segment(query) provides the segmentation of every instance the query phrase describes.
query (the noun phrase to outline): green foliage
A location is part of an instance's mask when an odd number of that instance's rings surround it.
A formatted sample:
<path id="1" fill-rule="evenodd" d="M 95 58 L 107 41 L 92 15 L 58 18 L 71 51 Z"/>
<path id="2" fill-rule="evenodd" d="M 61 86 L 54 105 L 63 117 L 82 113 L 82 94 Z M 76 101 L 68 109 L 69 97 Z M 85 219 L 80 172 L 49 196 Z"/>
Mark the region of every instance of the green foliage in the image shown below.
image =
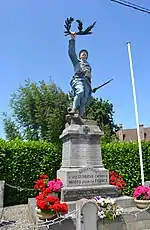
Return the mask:
<path id="1" fill-rule="evenodd" d="M 21 139 L 21 134 L 19 133 L 19 129 L 15 123 L 12 119 L 13 118 L 8 117 L 6 113 L 3 113 L 3 121 L 5 125 L 4 126 L 4 131 L 6 135 L 6 139 L 9 140 L 13 140 L 17 138 Z"/>
<path id="2" fill-rule="evenodd" d="M 16 93 L 12 94 L 10 106 L 12 110 L 12 117 L 8 117 L 5 113 L 3 119 L 4 127 L 4 131 L 6 135 L 6 140 L 12 140 L 16 138 L 27 140 L 46 140 L 52 143 L 59 143 L 59 137 L 63 130 L 65 126 L 65 117 L 67 113 L 67 109 L 70 104 L 72 104 L 73 98 L 72 92 L 69 92 L 69 94 L 65 94 L 62 90 L 53 83 L 47 84 L 43 81 L 38 83 L 33 82 L 32 84 L 29 80 L 25 82 L 25 86 L 20 86 Z M 99 100 L 92 97 L 89 106 L 86 111 L 85 116 L 87 119 L 91 119 L 96 120 L 98 124 L 104 132 L 103 142 L 109 142 L 116 138 L 115 131 L 117 127 L 113 121 L 113 105 L 108 101 Z"/>
<path id="3" fill-rule="evenodd" d="M 105 142 L 110 142 L 117 138 L 116 136 L 116 132 L 115 132 L 118 128 L 118 127 L 115 123 L 114 125 L 113 116 L 114 112 L 113 109 L 113 105 L 108 100 L 106 101 L 101 98 L 100 99 L 91 97 L 91 99 L 88 107 L 85 114 L 87 119 L 89 119 L 97 121 L 97 123 L 104 132 L 104 137 L 102 137 L 102 141 Z"/>
<path id="4" fill-rule="evenodd" d="M 59 88 L 53 83 L 48 85 L 43 81 L 38 83 L 32 83 L 31 84 L 29 80 L 25 82 L 25 86 L 20 86 L 17 92 L 12 95 L 11 102 L 10 106 L 13 111 L 12 118 L 13 116 L 13 120 L 5 116 L 3 122 L 4 120 L 4 129 L 7 139 L 11 140 L 13 136 L 20 137 L 26 140 L 46 140 L 52 142 L 58 142 L 59 136 L 64 128 L 65 124 L 65 115 L 66 115 L 69 102 L 68 95 L 66 94 Z M 15 133 L 12 137 L 12 131 L 11 127 L 13 126 L 14 134 L 16 129 L 16 136 Z"/>
<path id="5" fill-rule="evenodd" d="M 110 170 L 114 170 L 124 177 L 123 178 L 127 185 L 126 187 L 125 194 L 130 195 L 132 195 L 133 189 L 133 188 L 137 186 L 141 183 L 140 164 L 139 152 L 138 147 L 138 143 L 136 142 L 114 142 L 112 143 L 103 144 L 102 147 L 102 153 L 103 163 L 105 167 L 106 168 Z M 150 142 L 142 142 L 143 162 L 144 166 L 145 180 L 150 180 Z"/>
<path id="6" fill-rule="evenodd" d="M 41 173 L 47 173 L 52 179 L 56 177 L 56 171 L 60 168 L 61 162 L 61 148 L 56 145 L 45 142 L 39 141 L 33 141 L 25 142 L 21 140 L 18 139 L 8 142 L 0 139 L 0 180 L 5 180 L 5 182 L 16 187 L 27 188 L 33 189 L 34 183 L 38 178 Z M 10 205 L 14 204 L 27 202 L 28 197 L 34 196 L 34 191 L 19 191 L 14 188 L 9 188 L 6 184 L 5 197 L 5 205 Z"/>

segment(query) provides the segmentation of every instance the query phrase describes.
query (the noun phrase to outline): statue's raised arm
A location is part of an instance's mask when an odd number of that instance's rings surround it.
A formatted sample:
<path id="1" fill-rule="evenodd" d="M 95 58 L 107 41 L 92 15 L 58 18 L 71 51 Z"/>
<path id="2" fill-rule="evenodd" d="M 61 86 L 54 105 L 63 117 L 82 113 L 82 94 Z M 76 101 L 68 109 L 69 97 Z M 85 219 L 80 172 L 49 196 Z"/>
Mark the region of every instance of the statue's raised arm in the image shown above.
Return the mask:
<path id="1" fill-rule="evenodd" d="M 77 33 L 73 32 L 71 34 L 71 39 L 69 41 L 68 53 L 70 58 L 72 62 L 74 67 L 75 67 L 75 66 L 78 62 L 77 53 L 76 55 L 75 45 L 76 41 L 75 40 L 76 34 Z"/>

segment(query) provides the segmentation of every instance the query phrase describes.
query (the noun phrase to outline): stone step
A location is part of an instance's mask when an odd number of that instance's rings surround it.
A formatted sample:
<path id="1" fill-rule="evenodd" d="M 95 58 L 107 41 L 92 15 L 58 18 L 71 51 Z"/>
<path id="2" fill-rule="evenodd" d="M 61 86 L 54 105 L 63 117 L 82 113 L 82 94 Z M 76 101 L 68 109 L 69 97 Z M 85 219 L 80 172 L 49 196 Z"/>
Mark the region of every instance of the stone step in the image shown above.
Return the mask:
<path id="1" fill-rule="evenodd" d="M 133 197 L 127 196 L 122 196 L 115 198 L 118 205 L 119 205 L 123 208 L 136 207 L 136 205 L 133 199 Z"/>
<path id="2" fill-rule="evenodd" d="M 129 207 L 131 208 L 127 207 L 129 208 L 125 208 L 123 209 L 123 213 L 122 215 L 123 219 L 129 222 L 138 221 L 149 220 L 150 222 L 150 209 L 147 210 L 143 209 L 139 209 L 136 207 Z M 149 227 L 150 229 L 150 226 Z"/>

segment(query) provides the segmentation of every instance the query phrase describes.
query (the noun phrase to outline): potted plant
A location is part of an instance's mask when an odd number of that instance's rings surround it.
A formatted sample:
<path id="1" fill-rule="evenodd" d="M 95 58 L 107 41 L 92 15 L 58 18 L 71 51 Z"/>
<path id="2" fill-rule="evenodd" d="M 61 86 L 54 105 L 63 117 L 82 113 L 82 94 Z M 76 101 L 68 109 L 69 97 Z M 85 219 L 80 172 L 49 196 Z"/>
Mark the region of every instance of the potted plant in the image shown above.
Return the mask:
<path id="1" fill-rule="evenodd" d="M 58 194 L 63 186 L 63 184 L 60 179 L 49 180 L 49 179 L 48 175 L 44 174 L 42 174 L 36 182 L 34 186 L 35 189 L 37 190 L 38 194 L 35 198 L 36 200 L 36 210 L 37 214 L 40 219 L 53 219 L 62 215 L 66 214 L 68 211 L 68 207 L 66 203 L 60 202 L 59 197 L 58 199 Z"/>
<path id="2" fill-rule="evenodd" d="M 150 207 L 150 188 L 146 186 L 142 185 L 138 186 L 138 187 L 134 189 L 133 195 L 134 199 L 135 202 L 137 207 L 142 209 L 144 208 L 148 208 L 149 205 Z"/>
<path id="3" fill-rule="evenodd" d="M 37 196 L 36 197 L 36 208 L 37 214 L 40 220 L 41 219 L 53 219 L 62 215 L 66 214 L 68 211 L 68 207 L 66 203 L 61 203 L 57 196 L 53 196 L 50 194 L 49 193 L 49 189 L 46 189 L 45 191 L 41 193 Z"/>
<path id="4" fill-rule="evenodd" d="M 97 196 L 93 198 L 96 200 L 99 210 L 98 213 L 98 216 L 102 219 L 106 218 L 110 220 L 114 220 L 117 216 L 120 216 L 123 211 L 123 209 L 119 206 L 116 204 L 116 200 L 109 197 L 105 198 L 102 198 L 101 196 Z"/>

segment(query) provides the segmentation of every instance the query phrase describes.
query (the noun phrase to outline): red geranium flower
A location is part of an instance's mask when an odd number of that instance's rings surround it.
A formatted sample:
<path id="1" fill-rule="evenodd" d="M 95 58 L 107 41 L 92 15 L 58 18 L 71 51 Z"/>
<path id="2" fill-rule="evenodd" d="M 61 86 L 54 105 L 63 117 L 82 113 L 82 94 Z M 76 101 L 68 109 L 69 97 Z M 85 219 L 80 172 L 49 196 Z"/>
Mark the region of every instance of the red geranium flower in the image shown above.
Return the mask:
<path id="1" fill-rule="evenodd" d="M 52 192 L 51 188 L 45 188 L 45 190 L 43 192 L 45 196 L 51 193 L 52 193 Z"/>
<path id="2" fill-rule="evenodd" d="M 68 207 L 66 203 L 62 203 L 61 206 L 61 212 L 65 214 L 66 213 L 68 213 Z"/>
<path id="3" fill-rule="evenodd" d="M 68 212 L 68 207 L 66 203 L 55 203 L 52 207 L 55 212 L 60 212 L 64 214 Z"/>
<path id="4" fill-rule="evenodd" d="M 121 176 L 117 173 L 115 171 L 111 171 L 113 172 L 110 172 L 109 176 L 109 180 L 111 185 L 116 185 L 118 188 L 118 190 L 124 189 L 126 185 L 122 178 L 122 176 Z"/>
<path id="5" fill-rule="evenodd" d="M 50 177 L 46 174 L 41 174 L 40 177 L 40 179 L 48 179 Z"/>
<path id="6" fill-rule="evenodd" d="M 45 196 L 42 192 L 41 194 L 40 194 L 34 198 L 36 198 L 36 200 L 44 200 Z"/>
<path id="7" fill-rule="evenodd" d="M 59 202 L 59 201 L 58 197 L 52 196 L 47 196 L 46 199 L 46 201 L 50 203 L 51 204 L 55 204 L 53 203 Z"/>
<path id="8" fill-rule="evenodd" d="M 58 203 L 54 203 L 56 204 L 52 205 L 52 209 L 56 212 L 60 212 L 60 206 L 61 206 L 60 202 Z"/>
<path id="9" fill-rule="evenodd" d="M 110 181 L 111 186 L 112 185 L 115 185 L 117 183 L 114 181 Z"/>
<path id="10" fill-rule="evenodd" d="M 44 200 L 38 200 L 36 201 L 36 205 L 39 209 L 43 210 L 47 210 L 48 209 L 47 204 Z"/>
<path id="11" fill-rule="evenodd" d="M 34 186 L 35 189 L 40 189 L 42 192 L 44 190 L 46 186 L 42 179 L 38 179 L 40 180 L 37 180 L 35 185 Z"/>
<path id="12" fill-rule="evenodd" d="M 116 177 L 113 175 L 111 175 L 110 178 L 111 181 L 115 181 Z"/>

